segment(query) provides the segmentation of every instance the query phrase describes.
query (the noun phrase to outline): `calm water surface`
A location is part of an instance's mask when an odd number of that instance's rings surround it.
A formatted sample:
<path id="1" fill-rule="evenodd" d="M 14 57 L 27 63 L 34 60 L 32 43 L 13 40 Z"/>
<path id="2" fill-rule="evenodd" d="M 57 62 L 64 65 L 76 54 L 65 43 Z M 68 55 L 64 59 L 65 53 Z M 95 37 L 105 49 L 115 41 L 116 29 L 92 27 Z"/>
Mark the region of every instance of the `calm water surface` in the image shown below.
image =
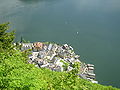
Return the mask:
<path id="1" fill-rule="evenodd" d="M 0 23 L 7 22 L 11 22 L 12 29 L 16 29 L 16 41 L 19 41 L 21 36 L 23 36 L 26 40 L 35 41 L 48 41 L 55 42 L 63 44 L 64 43 L 68 43 L 68 44 L 73 46 L 76 52 L 76 53 L 81 55 L 81 60 L 87 63 L 91 63 L 95 65 L 95 69 L 96 77 L 100 84 L 109 85 L 111 85 L 115 87 L 120 87 L 120 0 L 0 0 Z"/>

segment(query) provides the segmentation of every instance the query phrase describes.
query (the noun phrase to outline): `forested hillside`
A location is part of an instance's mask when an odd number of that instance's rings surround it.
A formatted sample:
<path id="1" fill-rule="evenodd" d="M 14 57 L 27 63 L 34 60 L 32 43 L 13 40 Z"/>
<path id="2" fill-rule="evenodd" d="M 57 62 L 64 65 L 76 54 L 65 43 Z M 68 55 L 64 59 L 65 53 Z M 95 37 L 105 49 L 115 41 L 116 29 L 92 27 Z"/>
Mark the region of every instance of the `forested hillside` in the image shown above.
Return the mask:
<path id="1" fill-rule="evenodd" d="M 8 23 L 6 24 L 1 24 L 0 27 L 0 89 L 3 90 L 119 90 L 116 88 L 111 87 L 113 86 L 105 86 L 98 84 L 94 84 L 89 81 L 79 78 L 78 77 L 76 74 L 77 72 L 77 68 L 67 73 L 65 72 L 57 72 L 49 70 L 44 68 L 39 68 L 33 66 L 35 65 L 29 64 L 27 63 L 27 59 L 28 51 L 25 51 L 21 52 L 17 47 L 13 46 L 13 42 L 15 37 L 14 34 L 15 34 L 14 31 L 10 32 L 6 31 L 9 29 Z"/>

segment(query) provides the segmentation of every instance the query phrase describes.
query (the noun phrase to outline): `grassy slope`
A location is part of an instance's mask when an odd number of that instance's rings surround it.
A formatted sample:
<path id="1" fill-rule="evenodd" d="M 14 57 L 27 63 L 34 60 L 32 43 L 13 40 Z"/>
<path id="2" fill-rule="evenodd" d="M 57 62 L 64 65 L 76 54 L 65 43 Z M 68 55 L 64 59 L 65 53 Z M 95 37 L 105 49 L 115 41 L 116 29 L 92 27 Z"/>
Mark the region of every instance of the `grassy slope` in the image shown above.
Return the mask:
<path id="1" fill-rule="evenodd" d="M 47 89 L 54 90 L 119 90 L 116 88 L 114 88 L 110 86 L 105 86 L 98 84 L 94 84 L 90 82 L 79 78 L 74 75 L 69 73 L 70 74 L 63 72 L 54 72 L 47 69 L 40 69 L 33 66 L 35 65 L 32 65 L 25 63 L 25 59 L 26 59 L 20 51 L 14 50 L 14 52 L 10 53 L 0 53 L 0 89 L 6 89 L 11 90 L 16 89 L 21 90 L 49 90 Z"/>

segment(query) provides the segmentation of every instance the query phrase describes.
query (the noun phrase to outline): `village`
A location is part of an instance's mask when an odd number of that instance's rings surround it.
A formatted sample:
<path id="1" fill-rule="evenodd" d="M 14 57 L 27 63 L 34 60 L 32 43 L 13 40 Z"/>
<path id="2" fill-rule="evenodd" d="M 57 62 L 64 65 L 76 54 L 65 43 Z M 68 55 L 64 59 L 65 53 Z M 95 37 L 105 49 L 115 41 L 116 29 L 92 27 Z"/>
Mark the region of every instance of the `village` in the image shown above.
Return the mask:
<path id="1" fill-rule="evenodd" d="M 21 45 L 21 51 L 22 51 L 26 50 L 31 49 L 31 53 L 32 53 L 29 57 L 28 63 L 33 64 L 36 66 L 34 67 L 43 68 L 47 68 L 53 71 L 57 71 L 60 72 L 64 71 L 68 72 L 72 70 L 73 68 L 74 70 L 73 64 L 77 63 L 76 62 L 80 63 L 80 72 L 76 75 L 79 75 L 79 77 L 90 81 L 93 83 L 97 83 L 99 82 L 95 80 L 94 67 L 94 65 L 92 64 L 86 64 L 80 61 L 80 56 L 75 54 L 74 50 L 73 50 L 72 46 L 66 45 L 68 44 L 60 45 L 59 45 L 55 43 L 50 43 L 40 42 L 37 42 L 33 43 L 20 43 Z"/>

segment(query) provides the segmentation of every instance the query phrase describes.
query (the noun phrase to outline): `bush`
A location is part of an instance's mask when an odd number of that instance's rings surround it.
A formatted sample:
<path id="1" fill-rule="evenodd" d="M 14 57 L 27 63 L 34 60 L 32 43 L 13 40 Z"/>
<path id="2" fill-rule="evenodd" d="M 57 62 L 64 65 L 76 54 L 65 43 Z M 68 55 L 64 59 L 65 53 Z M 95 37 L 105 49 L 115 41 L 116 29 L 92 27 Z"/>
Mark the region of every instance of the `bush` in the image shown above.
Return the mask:
<path id="1" fill-rule="evenodd" d="M 57 72 L 46 69 L 45 69 L 34 67 L 34 65 L 25 63 L 24 60 L 25 58 L 23 57 L 21 52 L 16 50 L 13 55 L 10 55 L 6 53 L 0 53 L 0 88 L 3 89 L 21 89 L 28 90 L 39 90 L 41 89 L 46 90 L 50 89 L 48 90 L 116 90 L 118 89 L 108 86 L 103 86 L 98 84 L 94 84 L 88 81 L 82 79 L 75 75 L 75 74 L 74 70 L 68 73 L 64 72 Z"/>

